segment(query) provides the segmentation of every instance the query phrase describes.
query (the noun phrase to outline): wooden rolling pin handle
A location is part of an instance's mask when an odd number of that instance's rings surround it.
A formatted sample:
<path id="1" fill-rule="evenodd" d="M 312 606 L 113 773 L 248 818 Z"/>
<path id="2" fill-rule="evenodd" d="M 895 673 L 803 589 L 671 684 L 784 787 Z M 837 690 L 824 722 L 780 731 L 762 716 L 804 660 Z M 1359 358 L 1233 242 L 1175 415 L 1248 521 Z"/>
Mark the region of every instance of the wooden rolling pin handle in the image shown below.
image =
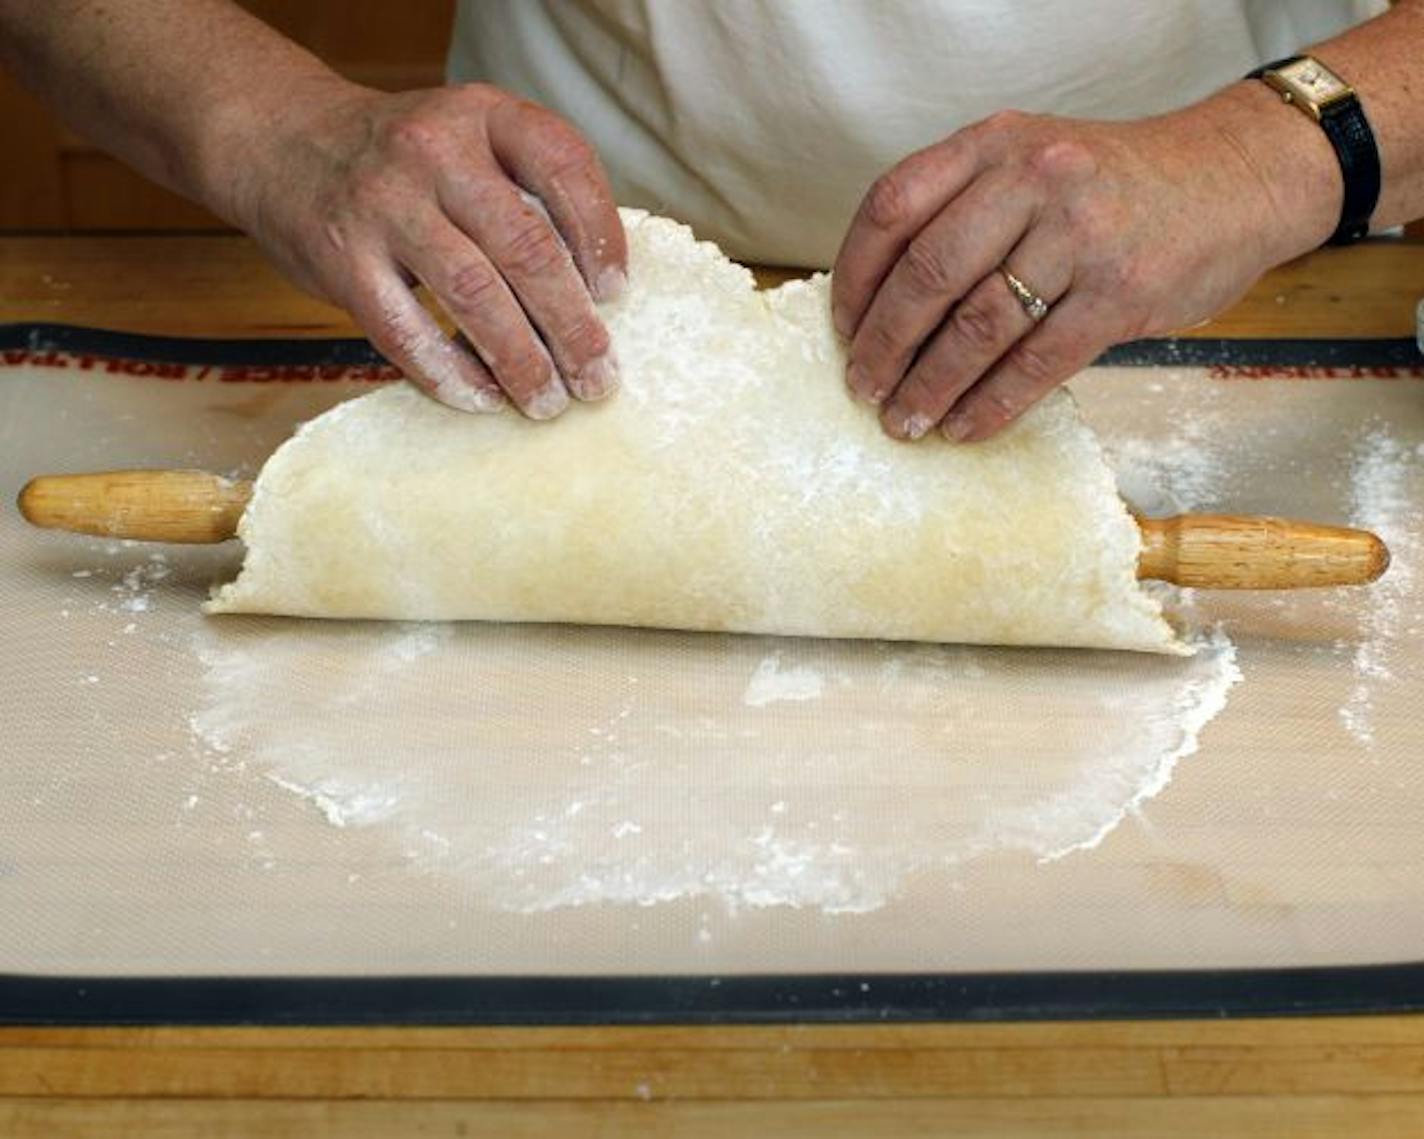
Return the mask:
<path id="1" fill-rule="evenodd" d="M 204 544 L 221 542 L 236 536 L 238 523 L 251 496 L 252 483 L 230 480 L 207 472 L 190 470 L 135 470 L 73 475 L 35 477 L 22 489 L 18 504 L 23 517 L 37 526 L 120 539 L 174 543 Z"/>
<path id="2" fill-rule="evenodd" d="M 1391 559 L 1386 545 L 1371 532 L 1261 516 L 1185 515 L 1162 519 L 1137 518 L 1143 539 L 1138 578 L 1164 580 L 1180 586 L 1216 589 L 1291 589 L 1366 584 L 1383 575 Z"/>
<path id="3" fill-rule="evenodd" d="M 1265 517 L 1186 515 L 1163 519 L 1137 518 L 1143 541 L 1137 577 L 1208 589 L 1285 589 L 1365 584 L 1378 578 L 1389 565 L 1389 552 L 1379 538 L 1368 532 Z M 18 506 L 26 519 L 35 525 L 115 538 L 177 543 L 214 543 L 233 538 L 252 491 L 251 483 L 229 480 L 203 471 L 124 471 L 34 478 L 21 492 Z"/>

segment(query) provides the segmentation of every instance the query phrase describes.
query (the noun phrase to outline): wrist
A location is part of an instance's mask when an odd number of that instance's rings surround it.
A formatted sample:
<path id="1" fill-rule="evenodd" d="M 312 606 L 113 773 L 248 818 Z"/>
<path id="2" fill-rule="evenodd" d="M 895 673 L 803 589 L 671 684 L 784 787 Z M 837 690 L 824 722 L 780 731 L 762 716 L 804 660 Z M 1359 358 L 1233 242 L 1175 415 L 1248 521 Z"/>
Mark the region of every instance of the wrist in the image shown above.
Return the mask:
<path id="1" fill-rule="evenodd" d="M 1223 145 L 1222 152 L 1227 162 L 1235 165 L 1262 206 L 1262 254 L 1269 265 L 1278 264 L 1320 247 L 1330 238 L 1339 222 L 1344 194 L 1343 178 L 1337 153 L 1320 127 L 1259 80 L 1248 78 L 1225 89 L 1199 105 Z"/>
<path id="2" fill-rule="evenodd" d="M 204 117 L 193 153 L 195 191 L 211 211 L 240 228 L 251 231 L 259 222 L 262 185 L 281 172 L 282 156 L 294 141 L 309 135 L 333 109 L 368 94 L 365 89 L 321 65 L 245 83 L 241 90 L 215 99 Z"/>

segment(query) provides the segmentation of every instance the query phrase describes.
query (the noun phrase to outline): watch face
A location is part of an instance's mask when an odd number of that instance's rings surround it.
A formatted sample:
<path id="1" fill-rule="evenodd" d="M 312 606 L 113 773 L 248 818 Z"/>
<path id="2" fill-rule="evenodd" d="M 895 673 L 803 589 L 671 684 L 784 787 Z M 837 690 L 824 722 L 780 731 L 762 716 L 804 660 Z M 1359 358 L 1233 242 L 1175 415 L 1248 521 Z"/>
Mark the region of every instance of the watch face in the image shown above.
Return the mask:
<path id="1" fill-rule="evenodd" d="M 1313 58 L 1305 58 L 1280 68 L 1277 72 L 1286 88 L 1297 98 L 1308 102 L 1318 107 L 1350 94 L 1351 88 L 1336 75 Z"/>

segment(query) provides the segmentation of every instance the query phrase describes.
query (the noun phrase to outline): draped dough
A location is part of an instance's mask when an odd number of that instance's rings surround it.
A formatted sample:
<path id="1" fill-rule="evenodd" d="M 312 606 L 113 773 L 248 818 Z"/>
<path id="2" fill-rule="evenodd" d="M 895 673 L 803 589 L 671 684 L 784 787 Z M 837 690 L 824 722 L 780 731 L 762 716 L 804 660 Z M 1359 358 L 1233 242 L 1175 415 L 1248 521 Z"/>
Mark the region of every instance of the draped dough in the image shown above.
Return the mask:
<path id="1" fill-rule="evenodd" d="M 883 436 L 873 410 L 852 401 L 843 384 L 844 354 L 830 325 L 826 276 L 758 293 L 750 273 L 673 221 L 626 210 L 631 279 L 623 297 L 603 309 L 621 364 L 622 391 L 604 403 L 573 406 L 557 423 L 530 423 L 511 411 L 491 416 L 450 411 L 403 384 L 344 403 L 307 424 L 266 462 L 239 530 L 248 550 L 240 575 L 207 604 L 211 613 L 256 612 L 325 617 L 567 622 L 842 637 L 1107 647 L 1172 653 L 1187 651 L 1134 576 L 1140 541 L 1094 438 L 1067 393 L 1057 393 L 992 442 L 958 447 L 935 435 L 911 446 Z"/>

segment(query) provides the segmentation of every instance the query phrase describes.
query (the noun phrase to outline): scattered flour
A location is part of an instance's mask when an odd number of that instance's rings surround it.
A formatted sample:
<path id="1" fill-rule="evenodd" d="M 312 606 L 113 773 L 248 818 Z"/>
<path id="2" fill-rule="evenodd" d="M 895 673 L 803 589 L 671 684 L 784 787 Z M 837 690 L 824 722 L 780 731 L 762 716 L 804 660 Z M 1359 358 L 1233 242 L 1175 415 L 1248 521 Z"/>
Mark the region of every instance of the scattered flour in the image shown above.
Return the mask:
<path id="1" fill-rule="evenodd" d="M 808 667 L 782 667 L 780 653 L 774 653 L 762 659 L 748 682 L 742 701 L 749 707 L 763 707 L 776 702 L 813 700 L 821 697 L 824 689 L 824 679 L 820 672 Z"/>
<path id="2" fill-rule="evenodd" d="M 167 553 L 157 551 L 141 555 L 142 559 L 122 573 L 109 587 L 110 597 L 102 597 L 91 605 L 91 612 L 133 614 L 149 612 L 154 606 L 155 587 L 171 574 Z M 71 571 L 70 578 L 81 581 L 110 578 L 116 570 L 107 568 L 87 568 Z M 105 543 L 100 549 L 109 559 L 128 553 L 140 544 L 129 541 Z M 63 609 L 60 616 L 70 617 L 69 609 Z M 134 626 L 122 630 L 126 633 L 133 632 Z"/>
<path id="3" fill-rule="evenodd" d="M 1424 540 L 1418 526 L 1412 480 L 1424 455 L 1419 448 L 1403 444 L 1382 422 L 1363 431 L 1349 455 L 1343 486 L 1350 525 L 1373 531 L 1384 539 L 1393 556 L 1389 570 L 1379 582 L 1349 595 L 1323 596 L 1318 603 L 1331 613 L 1357 614 L 1356 635 L 1334 642 L 1333 653 L 1352 664 L 1351 672 L 1336 713 L 1343 729 L 1368 751 L 1376 744 L 1376 702 L 1383 687 L 1399 682 L 1399 639 L 1415 635 L 1424 623 L 1412 601 L 1415 585 L 1415 568 Z M 1122 495 L 1136 507 L 1152 515 L 1220 508 L 1228 480 L 1242 478 L 1233 466 L 1249 456 L 1228 454 L 1232 432 L 1217 432 L 1210 415 L 1184 417 L 1165 438 L 1129 438 L 1113 440 L 1110 450 Z M 1301 614 L 1314 599 L 1285 594 L 1267 600 L 1269 605 Z M 1180 591 L 1179 611 L 1193 607 L 1190 591 Z M 1262 432 L 1272 436 L 1277 427 L 1264 425 Z"/>
<path id="4" fill-rule="evenodd" d="M 1384 539 L 1391 552 L 1391 566 L 1383 578 L 1370 587 L 1353 652 L 1355 681 L 1338 714 L 1343 727 L 1359 742 L 1369 748 L 1375 743 L 1374 698 L 1376 686 L 1394 680 L 1393 659 L 1398 638 L 1412 633 L 1405 604 L 1414 586 L 1414 566 L 1420 551 L 1421 537 L 1411 524 L 1418 511 L 1406 492 L 1407 478 L 1419 457 L 1380 427 L 1368 432 L 1354 450 L 1350 485 L 1352 525 L 1373 531 Z"/>
<path id="5" fill-rule="evenodd" d="M 1112 441 L 1107 448 L 1121 494 L 1134 507 L 1153 516 L 1205 509 L 1217 504 L 1228 474 L 1227 466 L 1203 436 L 1201 427 L 1188 419 L 1179 434 L 1166 439 L 1121 438 Z"/>
<path id="6" fill-rule="evenodd" d="M 853 915 L 881 909 L 925 873 L 950 874 L 987 856 L 1027 854 L 1044 861 L 1092 848 L 1163 789 L 1239 677 L 1232 644 L 1218 632 L 1189 660 L 1134 655 L 666 634 L 478 626 L 295 625 L 252 631 L 218 621 L 197 635 L 205 704 L 190 721 L 195 745 L 218 773 L 248 766 L 334 828 L 371 830 L 416 867 L 441 873 L 495 910 L 532 914 L 603 905 L 642 907 L 701 898 L 725 915 L 775 906 Z M 816 701 L 816 732 L 783 705 Z M 559 718 L 540 714 L 551 691 L 561 692 Z M 712 941 L 726 926 L 702 924 L 698 942 Z M 1050 721 L 1065 727 L 1047 735 L 1037 726 Z"/>
<path id="7" fill-rule="evenodd" d="M 312 784 L 305 784 L 269 771 L 265 777 L 276 785 L 309 801 L 317 808 L 331 825 L 340 828 L 369 825 L 388 817 L 401 802 L 401 792 L 397 786 L 383 787 L 364 784 L 353 785 L 339 777 L 323 778 Z"/>
<path id="8" fill-rule="evenodd" d="M 1064 794 L 1035 805 L 1029 812 L 1011 811 L 991 815 L 984 826 L 991 845 L 1025 849 L 1045 863 L 1097 847 L 1130 815 L 1139 812 L 1146 803 L 1166 789 L 1180 760 L 1198 752 L 1202 730 L 1225 708 L 1230 690 L 1243 679 L 1237 660 L 1236 647 L 1220 628 L 1194 639 L 1201 668 L 1183 683 L 1172 686 L 1135 725 L 1142 734 L 1133 746 L 1120 748 L 1108 761 L 1085 764 L 1081 780 Z M 1063 841 L 1068 831 L 1085 829 L 1083 823 L 1097 815 L 1101 824 L 1086 837 Z M 1115 702 L 1107 710 L 1116 711 Z"/>
<path id="9" fill-rule="evenodd" d="M 110 589 L 116 600 L 111 603 L 100 603 L 98 609 L 128 613 L 139 613 L 149 611 L 153 605 L 153 588 L 171 573 L 166 554 L 159 551 L 149 555 L 146 561 L 136 565 L 125 573 Z M 73 576 L 87 576 L 86 570 Z"/>

